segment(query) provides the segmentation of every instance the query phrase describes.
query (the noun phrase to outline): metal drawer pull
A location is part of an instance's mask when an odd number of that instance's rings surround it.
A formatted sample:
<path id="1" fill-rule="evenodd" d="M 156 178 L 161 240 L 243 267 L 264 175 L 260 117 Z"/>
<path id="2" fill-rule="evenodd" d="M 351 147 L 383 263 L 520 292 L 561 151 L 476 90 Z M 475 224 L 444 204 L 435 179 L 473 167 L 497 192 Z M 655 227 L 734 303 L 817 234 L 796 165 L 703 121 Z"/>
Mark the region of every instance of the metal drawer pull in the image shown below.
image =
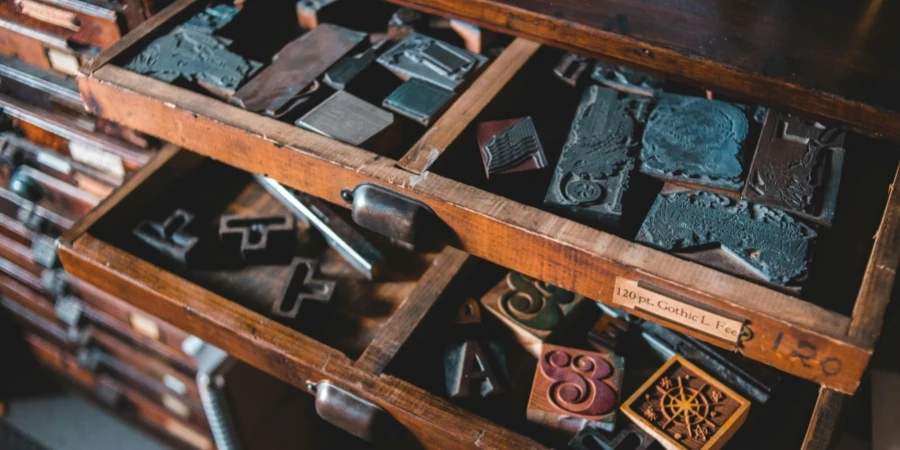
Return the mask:
<path id="1" fill-rule="evenodd" d="M 398 429 L 398 424 L 386 411 L 375 405 L 326 381 L 315 384 L 309 383 L 308 386 L 316 395 L 315 407 L 318 414 L 322 419 L 360 438 L 370 442 L 383 442 L 393 436 Z"/>
<path id="2" fill-rule="evenodd" d="M 425 242 L 425 233 L 431 234 L 438 227 L 439 223 L 433 211 L 427 205 L 377 185 L 369 184 L 361 184 L 352 191 L 345 190 L 341 193 L 344 200 L 352 203 L 352 218 L 358 225 L 391 238 L 414 248 Z"/>

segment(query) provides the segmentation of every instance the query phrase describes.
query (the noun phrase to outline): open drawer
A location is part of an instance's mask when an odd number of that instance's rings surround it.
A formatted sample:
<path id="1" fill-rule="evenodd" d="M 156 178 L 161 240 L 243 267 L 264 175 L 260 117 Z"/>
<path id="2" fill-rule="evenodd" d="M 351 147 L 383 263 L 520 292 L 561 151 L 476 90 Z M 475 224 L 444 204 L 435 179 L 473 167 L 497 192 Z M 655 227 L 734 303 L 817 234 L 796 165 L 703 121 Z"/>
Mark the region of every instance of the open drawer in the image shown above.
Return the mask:
<path id="1" fill-rule="evenodd" d="M 143 219 L 162 220 L 176 208 L 195 214 L 195 232 L 216 242 L 220 215 L 282 215 L 290 212 L 246 173 L 186 151 L 167 149 L 73 228 L 60 244 L 60 255 L 66 270 L 154 315 L 225 350 L 231 355 L 307 391 L 343 391 L 356 401 L 370 404 L 394 418 L 409 431 L 391 439 L 395 446 L 412 439 L 430 448 L 466 448 L 477 444 L 493 448 L 541 448 L 536 443 L 436 397 L 404 381 L 383 374 L 386 367 L 431 310 L 468 259 L 466 254 L 448 247 L 440 251 L 412 252 L 372 239 L 385 258 L 385 271 L 371 282 L 298 221 L 297 228 L 297 255 L 318 259 L 318 266 L 311 274 L 315 280 L 335 280 L 334 296 L 325 307 L 307 300 L 294 320 L 275 313 L 275 304 L 292 278 L 291 264 L 243 265 L 226 257 L 183 265 L 161 255 L 131 234 Z M 371 435 L 371 424 L 361 420 L 350 433 Z M 376 436 L 386 430 L 375 429 Z"/>
<path id="2" fill-rule="evenodd" d="M 655 318 L 641 311 L 637 314 L 843 393 L 855 392 L 877 340 L 900 256 L 897 250 L 899 193 L 889 193 L 898 166 L 896 156 L 869 159 L 857 150 L 858 182 L 866 180 L 866 164 L 879 167 L 879 175 L 846 204 L 863 206 L 843 208 L 843 221 L 852 222 L 854 214 L 860 213 L 860 226 L 849 226 L 853 268 L 819 270 L 819 277 L 838 279 L 853 291 L 833 298 L 827 288 L 801 296 L 749 281 L 632 242 L 630 238 L 592 228 L 536 207 L 540 202 L 524 196 L 540 183 L 529 182 L 504 189 L 473 179 L 479 172 L 473 129 L 477 120 L 519 117 L 537 112 L 526 109 L 500 117 L 484 117 L 511 97 L 502 93 L 506 86 L 527 86 L 511 96 L 521 105 L 533 96 L 548 96 L 545 84 L 527 84 L 534 65 L 546 73 L 553 72 L 536 44 L 517 38 L 488 65 L 411 147 L 374 152 L 311 133 L 289 123 L 229 105 L 210 94 L 173 85 L 122 68 L 148 44 L 208 4 L 197 0 L 181 0 L 137 29 L 82 68 L 78 83 L 87 106 L 94 113 L 253 173 L 264 174 L 324 200 L 349 207 L 347 193 L 364 183 L 381 186 L 425 205 L 454 233 L 445 242 L 473 255 L 596 300 L 614 305 L 616 286 L 636 284 L 688 305 L 694 312 L 738 321 L 734 342 L 712 337 L 694 323 Z M 840 237 L 832 237 L 836 250 L 818 253 L 818 260 L 841 261 Z M 574 112 L 574 104 L 567 109 L 545 108 L 544 115 L 555 115 L 565 123 Z M 565 135 L 567 124 L 555 132 Z"/>

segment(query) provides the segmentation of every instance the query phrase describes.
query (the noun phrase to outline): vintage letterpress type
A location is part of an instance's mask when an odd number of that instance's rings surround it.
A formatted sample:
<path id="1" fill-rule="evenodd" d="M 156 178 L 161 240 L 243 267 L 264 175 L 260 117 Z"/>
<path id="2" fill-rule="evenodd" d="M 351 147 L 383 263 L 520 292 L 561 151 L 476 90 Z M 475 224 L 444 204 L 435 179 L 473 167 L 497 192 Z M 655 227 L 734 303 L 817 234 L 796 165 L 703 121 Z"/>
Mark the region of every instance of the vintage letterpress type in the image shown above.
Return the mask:
<path id="1" fill-rule="evenodd" d="M 553 70 L 555 76 L 570 86 L 575 87 L 579 85 L 582 78 L 590 64 L 590 59 L 586 57 L 572 53 L 567 52 L 561 56 L 559 61 Z"/>
<path id="2" fill-rule="evenodd" d="M 476 324 L 481 322 L 481 309 L 478 302 L 472 298 L 467 298 L 462 301 L 457 309 L 456 314 L 452 320 L 452 325 L 463 325 Z"/>
<path id="3" fill-rule="evenodd" d="M 676 355 L 665 364 L 621 406 L 623 413 L 652 436 L 667 449 L 678 450 L 713 450 L 722 448 L 745 421 L 750 407 L 750 402 L 682 357 Z"/>
<path id="4" fill-rule="evenodd" d="M 511 173 L 539 169 L 547 166 L 547 159 L 545 155 L 531 117 L 479 123 L 477 131 L 477 138 L 487 178 L 492 174 Z"/>
<path id="5" fill-rule="evenodd" d="M 497 343 L 493 342 L 481 342 L 470 340 L 460 344 L 449 346 L 444 352 L 445 385 L 448 396 L 453 399 L 460 399 L 478 397 L 483 398 L 500 394 L 506 392 L 505 356 Z"/>
<path id="6" fill-rule="evenodd" d="M 124 68 L 139 73 L 170 83 L 180 80 L 193 83 L 222 99 L 228 99 L 243 81 L 252 76 L 263 65 L 258 62 L 246 59 L 228 49 L 231 40 L 212 34 L 231 19 L 234 15 L 219 12 L 218 9 L 209 9 L 195 16 L 169 33 L 154 40 L 137 55 L 125 64 Z"/>
<path id="7" fill-rule="evenodd" d="M 167 257 L 183 264 L 189 264 L 193 261 L 195 250 L 199 241 L 198 237 L 188 233 L 188 229 L 194 220 L 194 214 L 178 209 L 161 223 L 154 221 L 146 220 L 141 222 L 133 229 L 132 234 L 158 252 Z"/>
<path id="8" fill-rule="evenodd" d="M 796 214 L 824 225 L 830 225 L 834 215 L 844 158 L 844 143 L 845 133 L 839 129 L 770 110 L 765 120 L 743 193 L 743 198 L 773 206 Z"/>
<path id="9" fill-rule="evenodd" d="M 569 445 L 570 450 L 648 450 L 656 440 L 646 432 L 630 422 L 615 433 L 608 433 L 596 427 L 589 425 L 584 428 L 574 437 L 570 440 Z"/>
<path id="10" fill-rule="evenodd" d="M 310 30 L 319 26 L 324 20 L 323 15 L 333 10 L 336 12 L 338 0 L 298 0 L 296 4 L 296 11 L 300 27 L 304 29 Z"/>
<path id="11" fill-rule="evenodd" d="M 510 273 L 480 300 L 485 309 L 497 317 L 515 333 L 517 339 L 528 352 L 537 358 L 540 354 L 542 344 L 557 327 L 564 327 L 566 320 L 583 302 L 583 297 L 515 272 Z"/>
<path id="12" fill-rule="evenodd" d="M 648 113 L 649 98 L 627 94 L 597 86 L 588 86 L 583 93 L 544 202 L 545 206 L 561 214 L 594 226 L 617 227 L 622 215 L 623 196 L 628 187 L 631 174 L 635 166 L 634 153 L 640 141 L 640 133 Z"/>
<path id="13" fill-rule="evenodd" d="M 701 341 L 668 329 L 650 321 L 641 321 L 640 326 L 642 336 L 652 350 L 664 360 L 668 360 L 677 354 L 685 358 L 744 396 L 759 404 L 767 403 L 773 391 L 782 378 L 776 371 L 763 364 L 750 360 L 732 352 L 717 349 Z"/>
<path id="14" fill-rule="evenodd" d="M 618 406 L 624 372 L 624 359 L 613 354 L 593 352 L 572 348 L 544 344 L 541 349 L 527 408 L 527 419 L 531 422 L 567 432 L 571 435 L 576 434 L 588 424 L 611 432 L 615 425 L 616 411 Z"/>
<path id="15" fill-rule="evenodd" d="M 183 27 L 205 34 L 214 34 L 232 22 L 240 11 L 240 9 L 230 5 L 224 4 L 217 4 L 205 9 L 204 11 L 189 18 L 182 26 Z"/>
<path id="16" fill-rule="evenodd" d="M 658 195 L 634 240 L 664 250 L 688 254 L 693 251 L 719 247 L 736 263 L 755 273 L 763 280 L 779 285 L 796 285 L 805 279 L 817 234 L 809 227 L 781 211 L 764 206 L 704 191 L 686 191 Z"/>
<path id="17" fill-rule="evenodd" d="M 366 102 L 344 91 L 338 91 L 295 122 L 296 125 L 351 145 L 358 146 L 371 142 L 375 137 L 394 124 L 394 115 Z"/>
<path id="18" fill-rule="evenodd" d="M 642 141 L 640 171 L 652 176 L 679 182 L 737 191 L 743 187 L 745 172 L 744 161 L 745 149 L 752 143 L 749 135 L 752 114 L 743 106 L 716 100 L 672 94 L 660 94 L 647 122 Z"/>
<path id="19" fill-rule="evenodd" d="M 427 126 L 431 124 L 444 110 L 454 96 L 453 92 L 444 89 L 432 84 L 416 79 L 409 79 L 390 94 L 383 102 L 382 106 Z"/>
<path id="20" fill-rule="evenodd" d="M 293 254 L 296 237 L 294 226 L 294 218 L 290 215 L 254 216 L 228 215 L 220 217 L 219 230 L 219 237 L 225 245 L 236 249 L 240 254 L 243 261 L 250 263 L 256 263 L 277 260 L 287 257 Z"/>
<path id="21" fill-rule="evenodd" d="M 250 111 L 261 112 L 271 116 L 280 116 L 291 109 L 294 100 L 301 96 L 320 75 L 365 39 L 366 34 L 330 24 L 323 24 L 289 43 L 274 56 L 272 63 L 237 91 L 229 101 Z"/>
<path id="22" fill-rule="evenodd" d="M 346 88 L 349 83 L 375 62 L 378 50 L 385 41 L 381 41 L 367 49 L 352 55 L 345 56 L 326 71 L 323 77 L 323 82 L 328 86 L 336 90 L 342 90 Z"/>
<path id="23" fill-rule="evenodd" d="M 291 264 L 291 274 L 284 286 L 281 294 L 273 305 L 272 312 L 273 316 L 285 319 L 295 319 L 306 302 L 313 302 L 323 304 L 327 304 L 332 297 L 336 284 L 334 280 L 324 280 L 315 278 L 315 273 L 318 267 L 318 260 L 297 257 Z"/>
<path id="24" fill-rule="evenodd" d="M 663 83 L 663 79 L 622 66 L 598 61 L 594 63 L 591 78 L 602 85 L 618 90 L 634 94 L 649 96 L 653 96 L 662 90 Z"/>
<path id="25" fill-rule="evenodd" d="M 488 61 L 485 57 L 456 47 L 439 40 L 435 39 L 413 32 L 403 40 L 380 56 L 377 62 L 404 79 L 417 78 L 447 90 L 453 91 L 462 84 L 475 72 Z"/>
<path id="26" fill-rule="evenodd" d="M 587 336 L 588 344 L 596 350 L 614 353 L 620 345 L 624 336 L 630 328 L 630 323 L 623 319 L 604 312 L 602 315 L 589 331 Z"/>

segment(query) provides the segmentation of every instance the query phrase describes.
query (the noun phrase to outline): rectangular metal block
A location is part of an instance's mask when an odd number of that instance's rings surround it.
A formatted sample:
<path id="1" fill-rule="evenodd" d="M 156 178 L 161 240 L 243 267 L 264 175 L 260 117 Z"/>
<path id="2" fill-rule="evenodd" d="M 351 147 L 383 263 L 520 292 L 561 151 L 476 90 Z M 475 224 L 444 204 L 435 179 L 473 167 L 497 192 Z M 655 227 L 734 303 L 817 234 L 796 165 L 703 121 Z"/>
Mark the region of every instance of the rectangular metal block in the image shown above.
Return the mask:
<path id="1" fill-rule="evenodd" d="M 664 79 L 646 74 L 630 68 L 600 61 L 596 61 L 591 74 L 592 79 L 604 86 L 625 92 L 652 97 L 662 90 Z"/>
<path id="2" fill-rule="evenodd" d="M 771 110 L 767 114 L 750 169 L 748 179 L 743 191 L 743 198 L 780 208 L 829 227 L 834 215 L 844 158 L 844 147 L 845 131 Z"/>
<path id="3" fill-rule="evenodd" d="M 404 79 L 417 78 L 436 85 L 452 92 L 488 61 L 486 57 L 456 47 L 441 41 L 413 32 L 402 41 L 387 51 L 378 58 L 377 62 Z"/>
<path id="4" fill-rule="evenodd" d="M 366 102 L 344 91 L 337 91 L 333 95 L 311 110 L 294 123 L 307 130 L 315 132 L 354 146 L 363 146 L 395 123 L 393 114 Z"/>
<path id="5" fill-rule="evenodd" d="M 231 102 L 250 111 L 261 112 L 271 116 L 280 116 L 290 110 L 293 101 L 304 93 L 317 78 L 365 39 L 366 33 L 354 31 L 332 24 L 322 24 L 286 45 L 273 58 L 273 62 L 238 90 L 231 99 Z"/>
<path id="6" fill-rule="evenodd" d="M 629 185 L 631 175 L 636 163 L 634 155 L 640 140 L 640 132 L 646 119 L 650 100 L 646 97 L 626 94 L 610 89 L 597 86 L 587 86 L 583 93 L 570 129 L 568 139 L 563 148 L 544 202 L 546 207 L 564 216 L 598 227 L 617 227 L 621 218 L 623 207 L 623 196 Z"/>
<path id="7" fill-rule="evenodd" d="M 479 123 L 477 131 L 477 138 L 487 178 L 492 174 L 513 173 L 517 172 L 540 169 L 547 166 L 547 159 L 545 155 L 531 117 Z"/>
<path id="8" fill-rule="evenodd" d="M 383 102 L 382 106 L 427 126 L 431 124 L 449 105 L 450 100 L 454 97 L 454 93 L 429 83 L 416 79 L 409 79 L 389 95 Z"/>

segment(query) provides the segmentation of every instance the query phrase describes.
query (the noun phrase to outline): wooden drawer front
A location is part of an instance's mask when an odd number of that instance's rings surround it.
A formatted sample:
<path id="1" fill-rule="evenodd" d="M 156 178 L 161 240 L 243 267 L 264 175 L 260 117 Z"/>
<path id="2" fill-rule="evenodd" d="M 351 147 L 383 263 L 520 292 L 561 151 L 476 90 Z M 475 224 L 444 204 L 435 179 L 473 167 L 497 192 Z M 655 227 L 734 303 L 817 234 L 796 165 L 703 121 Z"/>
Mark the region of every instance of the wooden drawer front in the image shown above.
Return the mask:
<path id="1" fill-rule="evenodd" d="M 3 5 L 0 5 L 0 18 L 20 23 L 50 33 L 55 33 L 67 40 L 84 45 L 102 48 L 108 47 L 121 38 L 122 34 L 119 24 L 119 16 L 113 3 L 99 3 L 83 1 L 34 0 L 5 0 Z"/>
<path id="2" fill-rule="evenodd" d="M 90 51 L 73 49 L 63 37 L 5 19 L 0 17 L 0 54 L 11 57 L 16 58 L 45 70 L 53 71 L 70 76 L 76 74 L 79 66 L 94 54 Z"/>
<path id="3" fill-rule="evenodd" d="M 68 353 L 50 341 L 34 334 L 26 333 L 25 338 L 27 345 L 39 363 L 78 385 L 102 403 L 106 403 L 111 396 L 120 395 L 121 399 L 114 406 L 117 412 L 128 417 L 133 417 L 161 433 L 171 436 L 193 448 L 210 450 L 214 448 L 209 432 L 199 427 L 184 422 L 172 414 L 162 406 L 128 385 L 106 375 L 93 373 L 80 367 L 75 356 Z"/>
<path id="4" fill-rule="evenodd" d="M 504 98 L 504 86 L 515 88 L 521 75 L 525 87 L 509 105 L 523 103 L 547 90 L 545 84 L 527 85 L 532 62 L 544 73 L 552 72 L 533 43 L 517 39 L 462 92 L 450 108 L 402 157 L 384 156 L 303 131 L 297 127 L 223 103 L 213 97 L 184 89 L 123 69 L 122 62 L 204 3 L 182 0 L 124 38 L 121 47 L 104 53 L 85 69 L 78 84 L 92 112 L 183 145 L 188 149 L 254 173 L 261 173 L 330 202 L 349 207 L 343 193 L 366 183 L 380 186 L 426 205 L 455 233 L 450 243 L 471 254 L 613 306 L 616 283 L 635 283 L 710 313 L 742 323 L 738 344 L 717 339 L 694 327 L 637 313 L 670 327 L 844 393 L 856 390 L 879 333 L 881 310 L 887 303 L 899 257 L 891 249 L 900 235 L 895 219 L 900 196 L 885 189 L 895 178 L 898 160 L 892 151 L 878 150 L 878 177 L 858 176 L 842 221 L 852 222 L 856 213 L 862 214 L 845 243 L 832 237 L 831 261 L 841 261 L 847 251 L 853 270 L 842 271 L 834 267 L 819 271 L 820 278 L 840 277 L 851 291 L 837 295 L 821 285 L 808 294 L 812 301 L 690 262 L 539 209 L 543 196 L 524 198 L 540 184 L 522 180 L 522 190 L 482 178 L 473 134 L 477 121 L 515 117 L 537 112 L 544 104 L 496 116 L 503 105 L 490 100 Z M 544 112 L 565 123 L 575 106 L 557 110 L 554 98 Z M 859 156 L 853 164 L 865 167 L 867 157 Z M 872 208 L 853 207 L 865 203 Z M 546 146 L 548 153 L 559 148 Z M 869 238 L 877 232 L 874 244 Z"/>
<path id="5" fill-rule="evenodd" d="M 186 152 L 165 151 L 98 208 L 85 222 L 87 233 L 63 245 L 64 266 L 79 278 L 90 273 L 89 282 L 220 347 L 232 355 L 302 389 L 326 381 L 386 410 L 428 448 L 467 448 L 478 443 L 495 448 L 541 448 L 536 443 L 463 410 L 396 378 L 380 375 L 439 298 L 467 258 L 462 252 L 447 248 L 439 252 L 409 253 L 377 239 L 373 241 L 386 257 L 385 273 L 371 283 L 302 224 L 298 224 L 297 241 L 299 254 L 320 260 L 315 278 L 337 280 L 335 294 L 326 309 L 305 304 L 297 320 L 280 323 L 272 317 L 273 302 L 290 278 L 289 267 L 282 264 L 257 266 L 233 265 L 192 268 L 169 260 L 130 235 L 133 228 L 143 219 L 158 220 L 177 208 L 194 212 L 201 238 L 212 244 L 206 251 L 222 252 L 214 231 L 222 214 L 286 214 L 287 210 L 244 173 Z M 219 194 L 220 201 L 210 202 L 212 189 Z"/>

